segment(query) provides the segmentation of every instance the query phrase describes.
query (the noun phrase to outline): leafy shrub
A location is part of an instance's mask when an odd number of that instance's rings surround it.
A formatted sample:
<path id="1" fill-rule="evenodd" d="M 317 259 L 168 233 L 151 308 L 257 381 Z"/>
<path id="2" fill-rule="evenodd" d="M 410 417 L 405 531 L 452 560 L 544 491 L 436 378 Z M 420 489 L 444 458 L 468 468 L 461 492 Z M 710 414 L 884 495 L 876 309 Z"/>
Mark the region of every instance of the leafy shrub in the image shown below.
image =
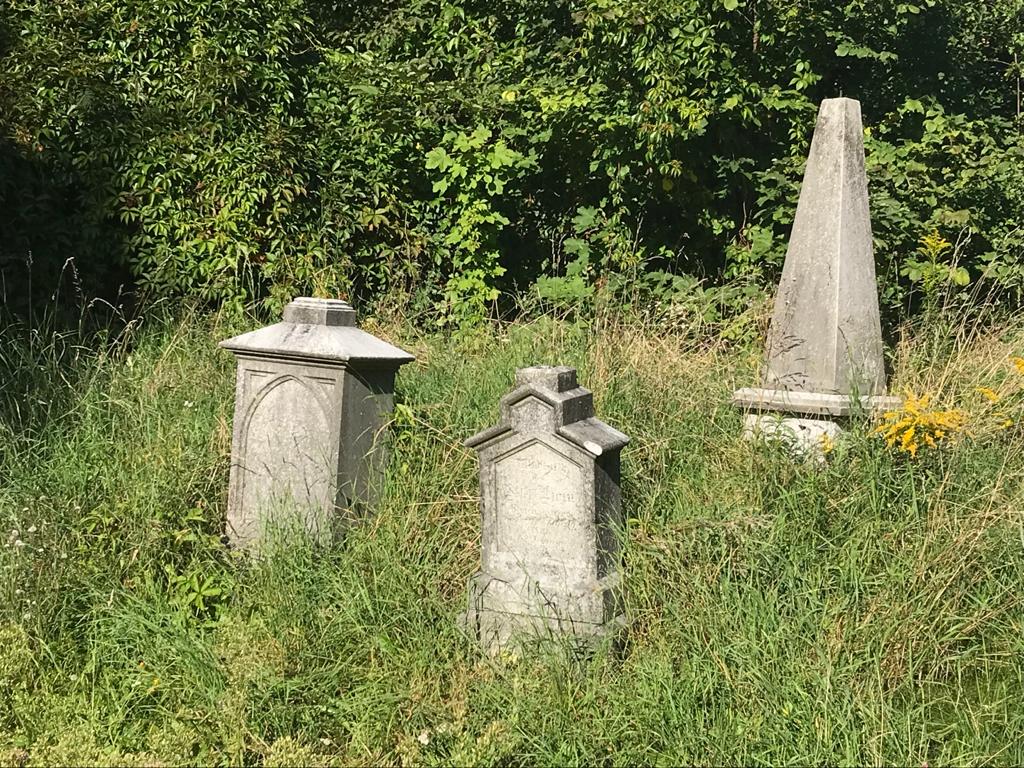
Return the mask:
<path id="1" fill-rule="evenodd" d="M 963 264 L 973 285 L 982 279 L 1018 298 L 1024 285 L 1019 239 L 1024 198 L 1019 89 L 1024 31 L 1021 0 L 969 5 L 952 0 L 790 4 L 779 0 L 593 0 L 589 3 L 453 0 L 328 3 L 294 0 L 241 4 L 224 0 L 4 1 L 0 30 L 0 262 L 9 285 L 24 284 L 22 261 L 55 275 L 72 255 L 80 272 L 101 284 L 113 282 L 123 266 L 149 291 L 229 303 L 261 298 L 273 308 L 298 291 L 361 297 L 409 296 L 447 322 L 473 322 L 487 312 L 501 291 L 539 281 L 540 293 L 587 301 L 601 278 L 658 269 L 715 281 L 741 276 L 770 285 L 781 263 L 817 102 L 840 93 L 863 100 L 876 241 L 886 305 L 900 306 L 912 285 L 905 268 L 922 234 L 935 230 L 951 241 L 964 240 Z"/>

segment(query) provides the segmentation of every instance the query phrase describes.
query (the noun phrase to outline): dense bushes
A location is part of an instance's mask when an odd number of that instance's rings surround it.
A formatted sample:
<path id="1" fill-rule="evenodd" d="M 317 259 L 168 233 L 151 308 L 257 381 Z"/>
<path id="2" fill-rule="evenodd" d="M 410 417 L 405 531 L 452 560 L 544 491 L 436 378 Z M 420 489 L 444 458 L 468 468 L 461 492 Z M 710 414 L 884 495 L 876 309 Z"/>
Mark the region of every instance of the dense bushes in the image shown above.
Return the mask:
<path id="1" fill-rule="evenodd" d="M 297 0 L 239 3 L 222 0 L 3 0 L 0 21 L 0 262 L 8 289 L 24 284 L 24 261 L 53 274 L 73 255 L 78 271 L 109 283 L 124 264 L 142 286 L 162 294 L 192 294 L 220 302 L 260 298 L 273 305 L 299 290 L 359 296 L 402 295 L 448 319 L 471 321 L 486 312 L 501 288 L 534 285 L 549 302 L 579 302 L 615 275 L 654 276 L 631 283 L 664 291 L 664 270 L 706 278 L 772 279 L 778 271 L 817 101 L 840 93 L 863 100 L 877 250 L 888 305 L 900 304 L 920 272 L 908 267 L 921 236 L 935 229 L 953 243 L 973 285 L 985 274 L 1017 298 L 1024 282 L 1020 241 L 1024 202 L 1018 58 L 1024 47 L 1021 0 L 976 4 L 937 0 L 920 3 L 753 0 L 595 0 L 588 2 L 406 0 L 334 3 Z"/>

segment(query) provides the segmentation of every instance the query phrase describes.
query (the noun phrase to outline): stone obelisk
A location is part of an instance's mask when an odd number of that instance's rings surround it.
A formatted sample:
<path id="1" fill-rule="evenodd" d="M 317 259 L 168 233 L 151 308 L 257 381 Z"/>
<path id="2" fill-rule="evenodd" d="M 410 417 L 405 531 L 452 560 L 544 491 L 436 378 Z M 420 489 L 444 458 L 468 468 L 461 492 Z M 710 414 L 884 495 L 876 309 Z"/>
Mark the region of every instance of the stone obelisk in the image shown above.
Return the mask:
<path id="1" fill-rule="evenodd" d="M 887 397 L 880 318 L 870 220 L 860 104 L 849 98 L 824 99 L 817 119 L 769 332 L 762 387 L 737 390 L 732 402 L 746 411 L 745 433 L 780 437 L 793 441 L 800 450 L 822 445 L 823 435 L 833 438 L 841 431 L 836 419 L 850 415 L 857 408 L 869 411 L 894 408 L 900 400 Z"/>

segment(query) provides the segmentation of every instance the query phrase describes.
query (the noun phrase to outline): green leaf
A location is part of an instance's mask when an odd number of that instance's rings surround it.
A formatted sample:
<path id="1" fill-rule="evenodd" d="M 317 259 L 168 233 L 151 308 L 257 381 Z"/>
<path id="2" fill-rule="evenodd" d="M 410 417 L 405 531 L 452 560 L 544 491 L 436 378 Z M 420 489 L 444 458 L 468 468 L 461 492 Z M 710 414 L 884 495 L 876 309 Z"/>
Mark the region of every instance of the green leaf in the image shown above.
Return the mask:
<path id="1" fill-rule="evenodd" d="M 577 238 L 566 238 L 563 243 L 563 247 L 566 253 L 587 259 L 589 259 L 590 251 L 590 245 L 584 240 Z"/>
<path id="2" fill-rule="evenodd" d="M 519 153 L 511 149 L 502 141 L 498 141 L 493 148 L 490 154 L 490 165 L 494 168 L 499 168 L 505 166 L 511 166 L 523 156 Z"/>
<path id="3" fill-rule="evenodd" d="M 594 207 L 582 207 L 578 209 L 577 215 L 572 220 L 574 227 L 577 232 L 583 232 L 593 227 L 599 213 L 598 209 Z"/>
<path id="4" fill-rule="evenodd" d="M 426 154 L 426 169 L 439 169 L 443 170 L 447 168 L 451 165 L 452 161 L 446 150 L 442 147 L 435 147 Z"/>

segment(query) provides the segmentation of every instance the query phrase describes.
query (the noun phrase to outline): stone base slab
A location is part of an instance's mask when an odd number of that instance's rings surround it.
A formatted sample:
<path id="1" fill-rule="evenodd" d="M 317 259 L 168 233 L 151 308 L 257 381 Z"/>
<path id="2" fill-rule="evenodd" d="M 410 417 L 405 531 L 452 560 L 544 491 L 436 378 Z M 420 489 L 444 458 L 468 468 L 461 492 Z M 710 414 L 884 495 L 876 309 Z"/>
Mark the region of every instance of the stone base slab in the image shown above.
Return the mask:
<path id="1" fill-rule="evenodd" d="M 902 398 L 884 395 L 863 396 L 858 398 L 849 395 L 756 388 L 744 388 L 736 391 L 731 399 L 734 405 L 749 411 L 771 411 L 814 416 L 848 416 L 859 410 L 874 413 L 900 409 L 902 402 Z"/>
<path id="2" fill-rule="evenodd" d="M 594 583 L 556 591 L 546 590 L 535 582 L 524 580 L 520 583 L 508 582 L 481 571 L 471 578 L 469 608 L 464 616 L 467 630 L 478 639 L 485 650 L 492 654 L 531 641 L 568 638 L 583 646 L 594 646 L 606 638 L 616 636 L 625 625 L 618 576 L 614 575 Z"/>

